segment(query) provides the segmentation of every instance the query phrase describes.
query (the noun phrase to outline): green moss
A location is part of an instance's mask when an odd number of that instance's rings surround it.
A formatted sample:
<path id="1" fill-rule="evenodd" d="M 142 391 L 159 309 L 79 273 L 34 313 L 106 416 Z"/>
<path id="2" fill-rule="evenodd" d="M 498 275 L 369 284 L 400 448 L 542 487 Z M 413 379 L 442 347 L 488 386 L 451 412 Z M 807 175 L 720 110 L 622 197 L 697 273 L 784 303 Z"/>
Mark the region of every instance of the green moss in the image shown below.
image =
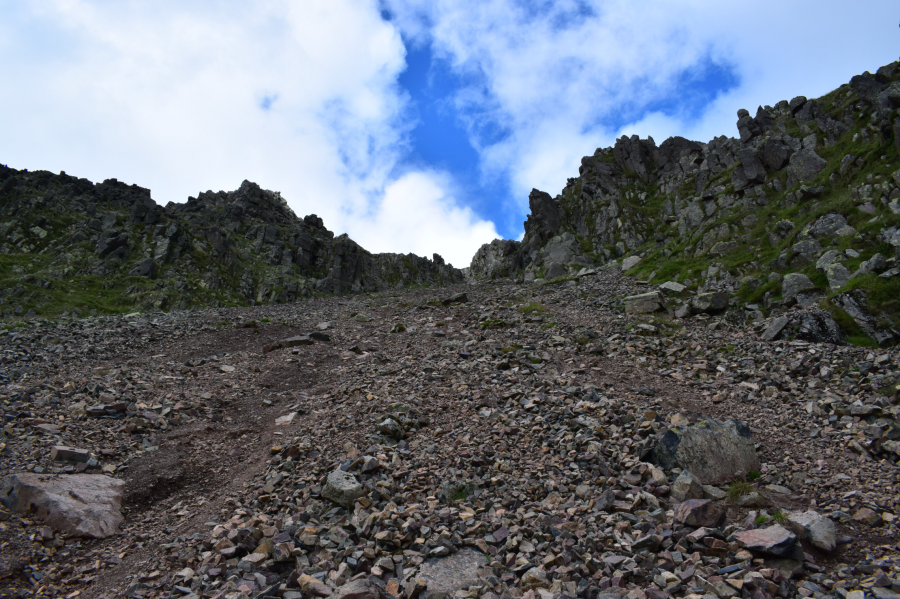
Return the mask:
<path id="1" fill-rule="evenodd" d="M 533 315 L 535 314 L 542 315 L 546 313 L 546 308 L 543 304 L 536 302 L 531 302 L 524 305 L 518 307 L 518 311 L 523 314 L 528 315 Z"/>

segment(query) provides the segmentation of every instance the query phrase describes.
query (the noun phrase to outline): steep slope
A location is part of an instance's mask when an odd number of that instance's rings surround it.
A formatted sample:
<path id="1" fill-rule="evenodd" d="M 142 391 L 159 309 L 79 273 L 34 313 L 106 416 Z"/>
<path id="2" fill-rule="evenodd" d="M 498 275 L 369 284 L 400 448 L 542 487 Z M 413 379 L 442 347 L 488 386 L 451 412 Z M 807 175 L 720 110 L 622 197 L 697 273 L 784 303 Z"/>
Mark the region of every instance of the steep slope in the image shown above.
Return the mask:
<path id="1" fill-rule="evenodd" d="M 675 136 L 657 146 L 653 139 L 620 138 L 613 148 L 600 149 L 583 159 L 577 178 L 571 178 L 557 198 L 533 189 L 522 243 L 500 239 L 482 247 L 471 261 L 470 276 L 476 279 L 506 277 L 527 281 L 575 275 L 584 268 L 615 263 L 654 284 L 677 281 L 688 289 L 667 303 L 673 315 L 690 316 L 688 293 L 719 291 L 732 295 L 731 306 L 743 303 L 746 317 L 757 321 L 797 304 L 811 309 L 827 298 L 825 322 L 833 318 L 854 341 L 889 343 L 900 320 L 900 203 L 900 118 L 900 66 L 895 62 L 872 73 L 863 74 L 818 100 L 801 97 L 758 108 L 755 118 L 745 110 L 738 110 L 738 138 L 719 137 L 703 144 Z"/>
<path id="2" fill-rule="evenodd" d="M 317 294 L 341 295 L 417 285 L 445 285 L 461 281 L 464 275 L 435 254 L 432 260 L 413 255 L 371 254 L 344 235 L 335 237 L 315 214 L 298 219 L 279 193 L 261 189 L 257 184 L 245 181 L 236 192 L 204 192 L 182 204 L 156 205 L 147 189 L 110 179 L 98 184 L 61 173 L 19 171 L 0 165 L 0 287 L 0 313 L 7 317 L 125 311 L 290 302 Z"/>

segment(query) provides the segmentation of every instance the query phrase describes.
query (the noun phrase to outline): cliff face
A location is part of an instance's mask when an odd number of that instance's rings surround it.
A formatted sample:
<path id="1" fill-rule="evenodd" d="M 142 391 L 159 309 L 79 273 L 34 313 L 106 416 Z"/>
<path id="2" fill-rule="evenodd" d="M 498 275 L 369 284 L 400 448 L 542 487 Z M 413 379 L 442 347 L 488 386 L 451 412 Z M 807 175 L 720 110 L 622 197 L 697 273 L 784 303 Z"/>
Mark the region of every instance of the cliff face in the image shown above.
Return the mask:
<path id="1" fill-rule="evenodd" d="M 471 262 L 469 276 L 474 279 L 509 278 L 527 281 L 577 275 L 587 269 L 616 262 L 654 284 L 672 280 L 688 285 L 688 291 L 724 290 L 763 313 L 789 306 L 792 298 L 785 299 L 781 287 L 782 275 L 793 273 L 807 275 L 824 299 L 856 289 L 867 295 L 871 308 L 895 327 L 900 308 L 890 295 L 900 296 L 897 259 L 900 254 L 900 117 L 900 66 L 895 62 L 872 73 L 863 74 L 818 100 L 800 97 L 759 108 L 754 117 L 746 110 L 738 110 L 737 138 L 720 137 L 703 144 L 675 136 L 657 145 L 652 138 L 621 137 L 612 148 L 601 149 L 583 159 L 578 173 L 555 198 L 533 189 L 523 242 L 497 240 L 480 248 Z"/>
<path id="2" fill-rule="evenodd" d="M 29 313 L 51 315 L 65 311 L 94 312 L 290 302 L 317 294 L 343 295 L 408 286 L 446 285 L 463 281 L 463 272 L 448 265 L 436 254 L 432 260 L 413 255 L 372 254 L 344 235 L 335 237 L 315 214 L 299 219 L 279 193 L 265 190 L 247 180 L 235 192 L 204 192 L 182 204 L 156 205 L 147 189 L 110 180 L 97 184 L 61 173 L 17 171 L 0 165 L 0 278 L 3 282 L 2 311 L 5 316 L 21 316 Z"/>

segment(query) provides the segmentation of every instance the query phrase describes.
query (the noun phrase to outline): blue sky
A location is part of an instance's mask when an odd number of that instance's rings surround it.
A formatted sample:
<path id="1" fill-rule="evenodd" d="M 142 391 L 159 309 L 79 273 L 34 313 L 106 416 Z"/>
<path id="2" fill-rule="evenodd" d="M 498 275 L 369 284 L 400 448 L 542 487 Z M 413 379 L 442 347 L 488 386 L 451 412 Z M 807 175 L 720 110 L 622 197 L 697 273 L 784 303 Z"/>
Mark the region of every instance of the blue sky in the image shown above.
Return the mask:
<path id="1" fill-rule="evenodd" d="M 674 134 L 704 142 L 718 135 L 735 135 L 736 111 L 801 95 L 818 96 L 849 80 L 852 75 L 884 65 L 898 56 L 897 1 L 871 0 L 861 6 L 833 0 L 785 2 L 761 0 L 753 6 L 709 0 L 518 0 L 311 0 L 107 2 L 100 0 L 48 0 L 38 3 L 0 0 L 0 53 L 14 59 L 0 62 L 0 162 L 17 168 L 62 170 L 98 181 L 113 177 L 150 188 L 156 202 L 181 202 L 203 190 L 236 189 L 244 178 L 281 192 L 299 216 L 316 212 L 335 233 L 346 233 L 372 251 L 440 253 L 457 266 L 466 266 L 477 247 L 496 237 L 519 238 L 532 186 L 556 194 L 577 171 L 581 158 L 625 135 L 653 136 L 657 143 Z"/>

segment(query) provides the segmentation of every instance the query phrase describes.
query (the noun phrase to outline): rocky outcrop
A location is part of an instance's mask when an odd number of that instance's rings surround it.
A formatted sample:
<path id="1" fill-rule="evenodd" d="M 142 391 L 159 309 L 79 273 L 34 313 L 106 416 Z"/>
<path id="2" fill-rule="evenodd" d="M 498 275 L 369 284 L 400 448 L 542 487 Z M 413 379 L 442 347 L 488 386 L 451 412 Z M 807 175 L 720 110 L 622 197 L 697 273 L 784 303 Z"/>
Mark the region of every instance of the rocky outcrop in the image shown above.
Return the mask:
<path id="1" fill-rule="evenodd" d="M 886 298 L 900 292 L 900 220 L 900 170 L 887 177 L 883 169 L 900 150 L 900 120 L 893 116 L 900 105 L 900 63 L 858 76 L 822 101 L 801 96 L 758 108 L 754 116 L 746 109 L 737 110 L 737 137 L 718 137 L 704 144 L 674 136 L 657 145 L 653 138 L 624 137 L 582 159 L 579 171 L 556 197 L 533 189 L 522 243 L 497 240 L 479 249 L 469 268 L 470 280 L 509 278 L 519 281 L 540 281 L 576 275 L 586 269 L 613 264 L 654 284 L 667 281 L 654 273 L 675 273 L 694 298 L 680 298 L 690 306 L 669 302 L 669 315 L 680 318 L 731 311 L 742 303 L 733 299 L 742 290 L 752 320 L 779 316 L 796 303 L 805 309 L 852 288 L 872 289 L 871 275 L 892 279 L 872 309 L 883 322 L 875 334 L 872 313 L 850 306 L 851 318 L 837 320 L 845 330 L 834 332 L 830 315 L 808 316 L 800 338 L 840 342 L 845 336 L 868 335 L 883 345 L 900 325 L 900 308 Z M 717 306 L 707 306 L 710 293 L 717 294 Z M 777 279 L 784 284 L 754 292 Z M 839 143 L 850 152 L 832 150 Z"/>
<path id="2" fill-rule="evenodd" d="M 319 294 L 342 295 L 411 286 L 442 286 L 464 281 L 464 274 L 437 255 L 430 259 L 413 255 L 371 254 L 345 235 L 335 237 L 318 216 L 297 217 L 280 193 L 263 189 L 258 185 L 245 180 L 235 192 L 204 192 L 182 204 L 156 205 L 149 190 L 112 179 L 97 184 L 61 173 L 17 171 L 0 165 L 0 212 L 3 216 L 0 252 L 9 256 L 41 256 L 20 270 L 0 273 L 11 294 L 4 296 L 6 316 L 23 316 L 29 311 L 47 315 L 75 309 L 82 313 L 98 310 L 97 302 L 82 301 L 73 290 L 91 289 L 102 297 L 106 290 L 123 309 L 167 309 L 193 306 L 285 303 Z"/>
<path id="3" fill-rule="evenodd" d="M 116 534 L 124 520 L 120 510 L 124 487 L 124 481 L 97 474 L 76 474 L 65 476 L 42 475 L 23 473 L 9 476 L 0 487 L 0 500 L 9 510 L 23 514 L 33 514 L 54 529 L 70 535 L 100 539 Z"/>

